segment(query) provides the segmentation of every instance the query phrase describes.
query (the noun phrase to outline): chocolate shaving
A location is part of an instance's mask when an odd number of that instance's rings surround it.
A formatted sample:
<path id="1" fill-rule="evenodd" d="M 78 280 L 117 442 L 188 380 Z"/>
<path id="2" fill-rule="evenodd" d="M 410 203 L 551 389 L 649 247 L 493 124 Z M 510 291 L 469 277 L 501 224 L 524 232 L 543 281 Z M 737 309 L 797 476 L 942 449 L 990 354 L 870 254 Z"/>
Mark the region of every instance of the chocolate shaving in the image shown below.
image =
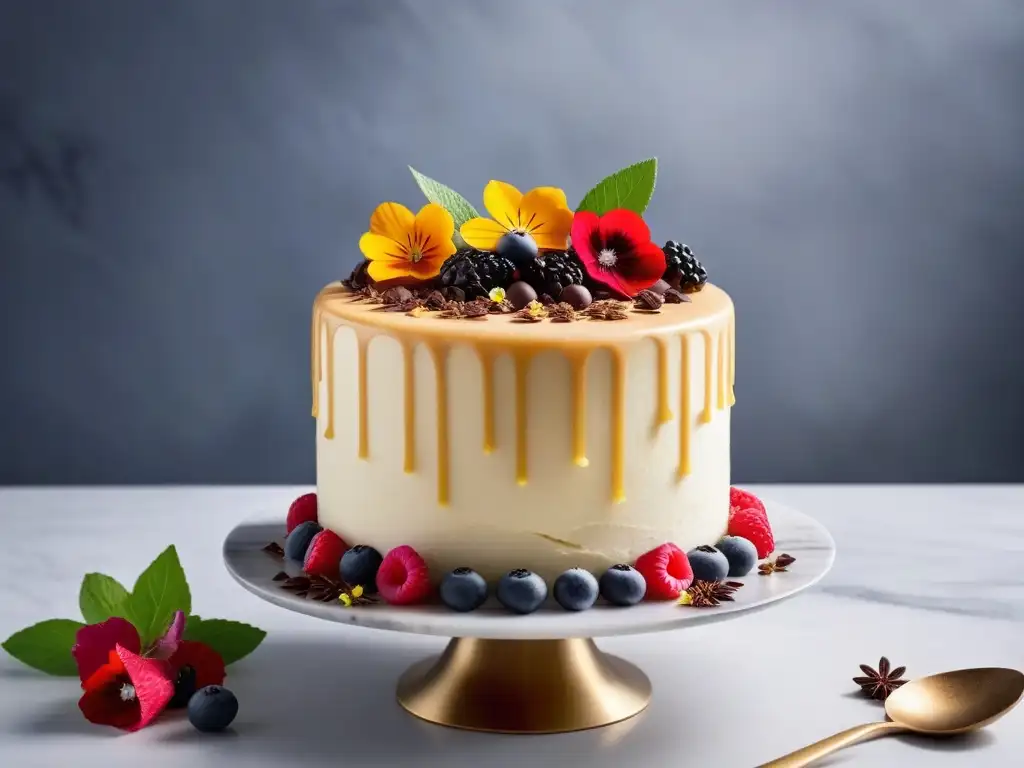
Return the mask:
<path id="1" fill-rule="evenodd" d="M 674 304 L 687 303 L 691 302 L 691 298 L 687 295 L 676 288 L 669 288 L 665 293 L 663 298 L 665 303 Z"/>
<path id="2" fill-rule="evenodd" d="M 619 301 L 607 299 L 593 302 L 584 313 L 591 319 L 609 321 L 627 319 L 629 314 L 626 311 L 626 305 Z"/>
<path id="3" fill-rule="evenodd" d="M 285 571 L 280 571 L 272 577 L 272 581 L 278 582 L 283 581 L 289 578 L 289 576 Z"/>
<path id="4" fill-rule="evenodd" d="M 506 299 L 499 302 L 490 301 L 488 305 L 488 310 L 490 314 L 508 314 L 515 311 L 511 303 Z"/>
<path id="5" fill-rule="evenodd" d="M 545 293 L 540 295 L 538 301 L 544 306 L 550 306 L 556 303 L 554 299 L 549 295 L 549 294 Z"/>
<path id="6" fill-rule="evenodd" d="M 261 549 L 267 553 L 278 558 L 283 558 L 285 554 L 283 547 L 277 541 L 271 541 Z"/>
<path id="7" fill-rule="evenodd" d="M 397 286 L 385 290 L 381 296 L 382 303 L 387 306 L 397 305 L 401 305 L 407 302 L 413 301 L 415 298 L 411 290 L 403 286 Z"/>
<path id="8" fill-rule="evenodd" d="M 434 311 L 441 311 L 447 308 L 448 304 L 448 300 L 439 290 L 431 290 L 423 299 L 423 305 L 427 310 Z"/>
<path id="9" fill-rule="evenodd" d="M 486 319 L 489 313 L 487 306 L 480 302 L 476 301 L 467 302 L 453 301 L 448 304 L 447 308 L 440 313 L 440 317 L 446 319 Z"/>
<path id="10" fill-rule="evenodd" d="M 353 269 L 348 278 L 342 280 L 342 285 L 352 291 L 361 291 L 373 283 L 368 273 L 369 260 L 364 260 Z"/>
<path id="11" fill-rule="evenodd" d="M 536 300 L 531 302 L 526 306 L 514 315 L 515 319 L 522 322 L 529 322 L 533 323 L 540 322 L 548 315 L 548 310 Z"/>
<path id="12" fill-rule="evenodd" d="M 572 322 L 578 319 L 578 315 L 575 309 L 569 304 L 565 302 L 561 302 L 548 308 L 548 314 L 552 322 Z"/>
<path id="13" fill-rule="evenodd" d="M 634 299 L 634 309 L 640 311 L 655 313 L 659 312 L 665 300 L 660 294 L 648 289 L 640 292 Z"/>
<path id="14" fill-rule="evenodd" d="M 448 286 L 441 289 L 441 292 L 444 298 L 451 302 L 464 302 L 466 299 L 465 291 L 458 287 L 454 286 Z"/>

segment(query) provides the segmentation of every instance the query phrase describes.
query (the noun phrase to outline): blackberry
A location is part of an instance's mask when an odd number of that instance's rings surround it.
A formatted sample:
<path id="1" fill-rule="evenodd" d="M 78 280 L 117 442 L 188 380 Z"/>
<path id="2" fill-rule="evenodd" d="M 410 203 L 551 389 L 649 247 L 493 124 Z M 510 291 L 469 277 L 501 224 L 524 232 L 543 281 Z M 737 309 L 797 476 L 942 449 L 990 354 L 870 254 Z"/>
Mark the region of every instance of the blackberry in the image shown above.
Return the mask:
<path id="1" fill-rule="evenodd" d="M 667 241 L 663 249 L 666 260 L 666 270 L 662 278 L 672 287 L 685 293 L 695 292 L 701 290 L 707 281 L 708 276 L 706 270 L 697 259 L 689 246 L 672 241 Z"/>
<path id="2" fill-rule="evenodd" d="M 571 285 L 582 285 L 584 277 L 583 269 L 574 250 L 570 248 L 567 252 L 541 252 L 536 259 L 520 267 L 518 271 L 518 278 L 532 286 L 540 295 L 547 294 L 557 301 L 563 289 Z"/>
<path id="3" fill-rule="evenodd" d="M 466 248 L 458 251 L 444 262 L 441 268 L 439 277 L 441 285 L 445 288 L 459 288 L 464 292 L 466 301 L 486 295 L 495 287 L 507 288 L 514 280 L 515 267 L 511 260 L 495 253 Z"/>

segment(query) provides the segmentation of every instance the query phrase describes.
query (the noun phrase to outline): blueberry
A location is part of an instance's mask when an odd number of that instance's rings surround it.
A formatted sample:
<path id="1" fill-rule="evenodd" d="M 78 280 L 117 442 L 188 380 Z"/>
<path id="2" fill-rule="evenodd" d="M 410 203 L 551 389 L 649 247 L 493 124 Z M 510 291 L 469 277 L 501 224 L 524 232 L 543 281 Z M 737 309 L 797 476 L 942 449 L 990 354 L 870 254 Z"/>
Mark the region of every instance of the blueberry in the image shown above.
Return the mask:
<path id="1" fill-rule="evenodd" d="M 599 589 L 597 580 L 590 572 L 580 568 L 573 568 L 562 573 L 556 580 L 553 587 L 553 594 L 556 601 L 563 608 L 570 611 L 581 611 L 590 608 L 598 597 Z"/>
<path id="2" fill-rule="evenodd" d="M 631 606 L 640 602 L 646 593 L 646 582 L 642 574 L 630 565 L 626 564 L 612 565 L 601 577 L 599 583 L 601 595 L 610 603 L 619 606 Z"/>
<path id="3" fill-rule="evenodd" d="M 314 536 L 322 530 L 321 526 L 317 523 L 312 521 L 307 521 L 296 526 L 286 538 L 284 548 L 286 558 L 300 562 L 304 561 L 307 550 Z"/>
<path id="4" fill-rule="evenodd" d="M 227 689 L 216 685 L 209 685 L 196 692 L 189 701 L 187 710 L 189 721 L 199 730 L 205 732 L 213 732 L 225 730 L 236 717 L 238 710 L 238 702 L 234 694 Z"/>
<path id="5" fill-rule="evenodd" d="M 367 545 L 356 545 L 344 553 L 340 562 L 340 575 L 345 582 L 352 586 L 361 585 L 367 594 L 377 593 L 376 576 L 383 559 L 379 551 Z"/>
<path id="6" fill-rule="evenodd" d="M 486 601 L 488 594 L 488 585 L 481 575 L 470 568 L 460 567 L 445 575 L 441 583 L 439 592 L 442 601 L 447 607 L 460 612 L 468 612 L 477 609 Z"/>
<path id="7" fill-rule="evenodd" d="M 539 250 L 535 240 L 529 234 L 517 232 L 509 232 L 500 238 L 496 247 L 496 253 L 511 260 L 515 264 L 521 266 L 529 263 L 537 258 Z"/>
<path id="8" fill-rule="evenodd" d="M 175 679 L 175 687 L 173 696 L 168 704 L 168 708 L 175 709 L 179 709 L 186 706 L 196 690 L 196 670 L 192 667 L 187 665 L 180 668 Z"/>
<path id="9" fill-rule="evenodd" d="M 752 571 L 758 560 L 758 555 L 755 545 L 747 539 L 736 536 L 725 536 L 717 543 L 717 548 L 727 559 L 729 566 L 727 576 L 732 577 L 742 577 Z"/>
<path id="10" fill-rule="evenodd" d="M 693 574 L 694 581 L 721 581 L 728 575 L 730 566 L 729 561 L 723 553 L 714 547 L 703 545 L 689 551 L 687 555 Z"/>
<path id="11" fill-rule="evenodd" d="M 547 586 L 541 577 L 525 569 L 516 569 L 503 576 L 499 582 L 497 590 L 497 597 L 500 603 L 511 611 L 521 614 L 529 614 L 538 609 L 547 597 Z"/>

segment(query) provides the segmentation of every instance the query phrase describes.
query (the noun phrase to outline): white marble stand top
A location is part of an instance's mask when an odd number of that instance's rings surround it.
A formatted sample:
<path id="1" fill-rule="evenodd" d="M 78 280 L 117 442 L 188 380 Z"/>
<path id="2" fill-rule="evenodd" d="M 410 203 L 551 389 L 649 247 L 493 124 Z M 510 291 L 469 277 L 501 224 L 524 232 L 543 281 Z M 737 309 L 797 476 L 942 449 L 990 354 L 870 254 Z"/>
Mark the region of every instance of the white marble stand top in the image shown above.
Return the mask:
<path id="1" fill-rule="evenodd" d="M 654 680 L 654 699 L 645 714 L 623 724 L 585 733 L 538 737 L 497 736 L 442 729 L 408 717 L 394 701 L 394 680 L 409 664 L 442 648 L 443 639 L 344 626 L 281 610 L 244 592 L 225 571 L 219 550 L 228 531 L 253 513 L 283 511 L 302 488 L 0 489 L 0 516 L 9 560 L 6 576 L 0 580 L 0 638 L 36 621 L 59 616 L 78 619 L 77 592 L 83 573 L 98 569 L 129 582 L 168 544 L 176 543 L 192 587 L 195 613 L 247 621 L 269 631 L 263 647 L 233 668 L 228 681 L 242 706 L 232 733 L 206 737 L 177 717 L 130 735 L 86 723 L 77 709 L 77 680 L 41 676 L 0 653 L 0 767 L 26 768 L 68 765 L 145 768 L 376 766 L 448 766 L 452 768 L 531 765 L 642 766 L 748 768 L 844 728 L 882 717 L 881 707 L 854 694 L 858 662 L 875 664 L 882 653 L 908 668 L 909 677 L 969 666 L 1024 666 L 1024 486 L 765 486 L 753 489 L 816 518 L 832 532 L 838 547 L 836 565 L 820 585 L 770 610 L 729 621 L 649 635 L 608 638 L 600 646 L 639 664 Z M 984 732 L 965 740 L 934 742 L 912 737 L 889 738 L 855 747 L 826 763 L 830 766 L 960 766 L 1006 768 L 1024 761 L 1024 706 Z"/>

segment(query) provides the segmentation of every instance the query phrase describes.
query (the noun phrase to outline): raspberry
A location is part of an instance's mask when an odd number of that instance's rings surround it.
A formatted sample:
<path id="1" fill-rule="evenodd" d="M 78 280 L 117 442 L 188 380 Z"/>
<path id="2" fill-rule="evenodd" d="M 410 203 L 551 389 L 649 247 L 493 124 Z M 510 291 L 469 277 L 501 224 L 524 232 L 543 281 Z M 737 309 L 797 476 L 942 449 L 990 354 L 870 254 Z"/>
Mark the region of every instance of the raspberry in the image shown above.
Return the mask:
<path id="1" fill-rule="evenodd" d="M 728 526 L 728 535 L 741 537 L 753 543 L 757 551 L 758 558 L 763 559 L 769 556 L 775 549 L 775 543 L 770 525 L 761 510 L 753 507 L 735 512 L 730 518 Z"/>
<path id="2" fill-rule="evenodd" d="M 309 521 L 318 522 L 318 515 L 317 496 L 314 492 L 298 497 L 289 507 L 286 520 L 286 532 L 291 533 L 294 528 L 303 522 Z"/>
<path id="3" fill-rule="evenodd" d="M 693 573 L 685 552 L 673 543 L 666 543 L 638 557 L 634 565 L 646 581 L 646 600 L 666 600 L 678 598 L 693 582 Z"/>
<path id="4" fill-rule="evenodd" d="M 308 574 L 335 578 L 339 577 L 339 569 L 341 557 L 349 548 L 346 542 L 330 530 L 324 529 L 315 535 L 312 539 L 307 550 L 303 563 L 303 570 Z"/>
<path id="5" fill-rule="evenodd" d="M 730 487 L 730 517 L 738 511 L 750 509 L 756 509 L 760 513 L 767 524 L 767 514 L 766 509 L 762 501 L 752 493 L 735 487 Z"/>
<path id="6" fill-rule="evenodd" d="M 379 593 L 387 603 L 394 605 L 405 605 L 423 601 L 429 595 L 431 587 L 427 565 L 423 559 L 411 546 L 401 545 L 389 551 L 385 556 L 377 572 L 376 581 Z"/>

